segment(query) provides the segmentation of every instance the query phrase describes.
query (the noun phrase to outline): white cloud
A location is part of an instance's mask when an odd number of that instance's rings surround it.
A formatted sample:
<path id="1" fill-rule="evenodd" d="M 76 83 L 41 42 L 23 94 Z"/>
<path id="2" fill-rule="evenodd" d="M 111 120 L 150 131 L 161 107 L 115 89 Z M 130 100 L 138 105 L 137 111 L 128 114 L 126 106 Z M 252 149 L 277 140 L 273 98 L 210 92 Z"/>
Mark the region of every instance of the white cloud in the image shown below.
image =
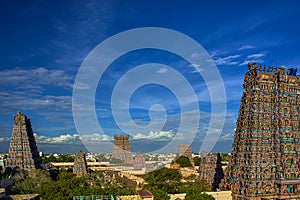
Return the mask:
<path id="1" fill-rule="evenodd" d="M 147 135 L 139 133 L 138 133 L 131 138 L 134 140 L 143 140 L 141 139 L 150 140 L 168 140 L 172 138 L 173 138 L 174 134 L 172 131 L 149 131 L 151 132 Z"/>
<path id="2" fill-rule="evenodd" d="M 40 68 L 26 69 L 19 68 L 4 70 L 0 71 L 0 85 L 2 85 L 2 87 L 15 87 L 21 89 L 41 89 L 43 85 L 48 85 L 65 88 L 70 89 L 72 88 L 72 77 L 71 77 L 61 70 L 49 70 L 43 67 L 38 67 Z"/>
<path id="3" fill-rule="evenodd" d="M 94 142 L 110 141 L 112 139 L 107 135 L 95 133 L 94 134 L 88 135 L 82 135 L 80 138 L 85 141 Z"/>
<path id="4" fill-rule="evenodd" d="M 10 140 L 10 138 L 8 137 L 0 137 L 0 142 L 5 142 Z"/>
<path id="5" fill-rule="evenodd" d="M 211 57 L 215 57 L 226 54 L 227 52 L 223 50 L 213 50 L 215 51 L 210 51 L 209 54 Z"/>
<path id="6" fill-rule="evenodd" d="M 78 134 L 64 134 L 54 137 L 39 135 L 38 135 L 35 133 L 34 132 L 35 139 L 37 143 L 59 144 L 68 144 L 66 143 L 74 144 L 72 143 L 76 144 L 81 143 L 81 139 L 82 140 L 85 142 L 97 142 L 110 141 L 111 139 L 109 136 L 101 134 L 96 133 L 87 135 L 83 135 L 81 136 Z"/>
<path id="7" fill-rule="evenodd" d="M 233 141 L 234 137 L 234 132 L 230 133 L 222 134 L 219 139 L 221 141 Z"/>
<path id="8" fill-rule="evenodd" d="M 259 53 L 250 55 L 247 56 L 248 59 L 255 59 L 263 57 L 266 55 L 264 52 Z"/>
<path id="9" fill-rule="evenodd" d="M 251 49 L 257 48 L 255 46 L 249 45 L 245 45 L 241 46 L 238 50 L 242 50 Z"/>
<path id="10" fill-rule="evenodd" d="M 169 70 L 166 68 L 159 68 L 156 72 L 156 73 L 163 74 L 167 72 Z"/>
<path id="11" fill-rule="evenodd" d="M 54 144 L 63 143 L 61 144 L 68 143 L 81 143 L 81 142 L 80 138 L 78 134 L 72 134 L 74 135 L 68 134 L 62 135 L 55 137 L 44 136 L 42 135 L 40 136 L 35 133 L 34 135 L 37 143 L 50 143 Z"/>
<path id="12" fill-rule="evenodd" d="M 246 65 L 250 62 L 251 62 L 254 63 L 252 62 L 263 63 L 264 61 L 264 59 L 263 59 L 266 55 L 268 53 L 264 52 L 260 52 L 260 53 L 251 54 L 247 56 L 245 60 L 241 63 L 238 65 Z"/>
<path id="13" fill-rule="evenodd" d="M 51 87 L 52 91 L 57 91 L 63 89 L 65 94 L 65 89 L 71 90 L 73 82 L 73 78 L 61 70 L 49 70 L 45 68 L 41 67 L 39 68 L 33 68 L 29 69 L 17 68 L 4 70 L 0 70 L 0 83 L 1 87 L 0 92 L 0 102 L 1 104 L 0 111 L 21 110 L 25 108 L 29 110 L 41 110 L 45 109 L 50 110 L 70 110 L 71 106 L 71 96 L 61 96 L 50 94 L 52 95 L 48 95 L 44 92 L 50 91 L 45 89 L 48 87 Z"/>
<path id="14" fill-rule="evenodd" d="M 25 108 L 28 110 L 44 110 L 42 109 L 51 110 L 70 110 L 71 108 L 71 96 L 61 96 L 43 95 L 45 96 L 31 94 L 26 91 L 10 91 L 4 92 L 0 91 L 0 103 L 2 103 L 0 110 L 2 112 L 14 110 L 21 110 Z"/>
<path id="15" fill-rule="evenodd" d="M 239 63 L 238 61 L 234 61 L 234 59 L 241 57 L 241 55 L 231 55 L 229 56 L 223 57 L 219 57 L 213 58 L 215 63 L 218 65 L 234 65 Z"/>

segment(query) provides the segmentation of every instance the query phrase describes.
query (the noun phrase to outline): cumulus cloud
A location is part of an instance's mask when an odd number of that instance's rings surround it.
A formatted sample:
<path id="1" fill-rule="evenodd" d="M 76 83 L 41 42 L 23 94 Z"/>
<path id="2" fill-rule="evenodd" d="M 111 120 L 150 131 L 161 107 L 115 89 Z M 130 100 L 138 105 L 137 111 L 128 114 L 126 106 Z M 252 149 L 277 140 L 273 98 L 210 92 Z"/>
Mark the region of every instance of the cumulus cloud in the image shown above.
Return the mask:
<path id="1" fill-rule="evenodd" d="M 94 141 L 95 142 L 109 141 L 112 139 L 107 135 L 95 133 L 94 134 L 86 135 L 82 135 L 81 138 L 82 140 L 92 142 Z"/>
<path id="2" fill-rule="evenodd" d="M 80 141 L 91 142 L 97 142 L 110 141 L 111 139 L 109 136 L 101 134 L 96 133 L 87 135 L 83 135 L 81 136 L 78 134 L 64 134 L 54 137 L 39 135 L 35 133 L 34 134 L 35 138 L 37 143 L 57 144 L 74 144 L 83 143 Z"/>
<path id="3" fill-rule="evenodd" d="M 81 143 L 80 136 L 77 134 L 72 134 L 74 135 L 69 134 L 59 135 L 61 136 L 54 137 L 39 135 L 38 136 L 35 132 L 34 136 L 37 143 L 48 143 L 52 144 L 65 143 Z"/>
<path id="4" fill-rule="evenodd" d="M 172 138 L 173 138 L 174 134 L 172 131 L 150 131 L 150 133 L 148 135 L 144 134 L 138 133 L 132 137 L 132 139 L 137 140 L 168 140 Z"/>

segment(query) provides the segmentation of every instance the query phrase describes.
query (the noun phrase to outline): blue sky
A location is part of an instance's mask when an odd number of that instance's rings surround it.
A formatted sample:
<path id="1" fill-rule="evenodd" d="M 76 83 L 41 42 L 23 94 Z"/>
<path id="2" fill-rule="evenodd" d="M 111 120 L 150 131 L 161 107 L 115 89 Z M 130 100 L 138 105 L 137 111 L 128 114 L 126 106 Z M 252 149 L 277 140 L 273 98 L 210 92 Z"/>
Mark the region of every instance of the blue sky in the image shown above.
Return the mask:
<path id="1" fill-rule="evenodd" d="M 0 55 L 0 143 L 6 143 L 11 135 L 14 114 L 19 110 L 23 111 L 31 120 L 38 142 L 43 145 L 80 144 L 80 136 L 75 127 L 72 112 L 72 89 L 79 68 L 90 51 L 107 38 L 126 30 L 143 27 L 162 27 L 180 32 L 192 38 L 202 45 L 214 61 L 222 77 L 226 92 L 226 120 L 223 128 L 221 136 L 215 147 L 215 151 L 230 151 L 242 90 L 243 77 L 249 61 L 276 66 L 298 67 L 300 63 L 300 25 L 300 3 L 296 1 L 242 1 L 234 1 L 87 1 L 2 1 L 0 9 L 1 44 Z M 111 95 L 117 81 L 128 71 L 138 65 L 149 63 L 159 63 L 172 67 L 182 74 L 189 81 L 198 97 L 201 116 L 199 129 L 191 148 L 198 152 L 208 127 L 211 109 L 210 97 L 203 78 L 197 74 L 187 61 L 176 55 L 161 50 L 145 49 L 131 52 L 116 59 L 105 72 L 99 83 L 95 98 L 95 107 L 98 120 L 104 131 L 105 135 L 92 131 L 83 137 L 100 143 L 110 140 L 114 134 L 124 134 L 117 126 L 111 112 Z M 149 84 L 141 87 L 134 92 L 130 100 L 130 114 L 137 124 L 146 125 L 150 122 L 149 108 L 156 103 L 164 107 L 167 117 L 166 123 L 162 130 L 148 130 L 136 132 L 133 128 L 130 133 L 133 144 L 140 147 L 132 147 L 138 151 L 147 151 L 151 144 L 164 146 L 176 134 L 182 113 L 176 95 L 167 88 L 154 84 Z M 159 73 L 170 73 L 165 68 L 161 68 Z M 161 121 L 154 116 L 154 120 Z M 193 113 L 189 116 L 193 118 Z"/>

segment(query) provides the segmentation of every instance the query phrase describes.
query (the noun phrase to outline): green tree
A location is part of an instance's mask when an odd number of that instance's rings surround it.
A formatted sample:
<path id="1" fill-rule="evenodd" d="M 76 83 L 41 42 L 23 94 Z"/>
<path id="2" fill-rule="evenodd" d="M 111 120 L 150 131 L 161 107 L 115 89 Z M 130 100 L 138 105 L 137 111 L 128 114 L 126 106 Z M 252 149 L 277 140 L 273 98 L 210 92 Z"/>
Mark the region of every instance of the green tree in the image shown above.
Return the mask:
<path id="1" fill-rule="evenodd" d="M 195 159 L 193 160 L 194 162 L 195 167 L 196 166 L 200 166 L 201 159 L 199 159 L 201 158 L 197 156 L 193 158 Z"/>
<path id="2" fill-rule="evenodd" d="M 42 160 L 43 165 L 44 164 L 52 162 L 57 162 L 56 158 L 52 155 L 48 156 L 50 157 L 43 157 Z"/>
<path id="3" fill-rule="evenodd" d="M 18 194 L 22 194 L 39 193 L 42 191 L 39 189 L 47 185 L 51 182 L 51 179 L 48 172 L 40 170 L 36 170 L 35 172 L 27 173 L 24 171 L 19 171 L 14 177 L 17 181 L 13 188 L 13 192 Z"/>
<path id="4" fill-rule="evenodd" d="M 227 162 L 229 161 L 230 157 L 230 155 L 228 154 L 222 153 L 221 156 L 221 160 Z"/>
<path id="5" fill-rule="evenodd" d="M 57 160 L 57 162 L 74 162 L 74 157 L 70 155 L 63 154 L 59 156 Z"/>
<path id="6" fill-rule="evenodd" d="M 187 167 L 192 166 L 192 165 L 188 157 L 182 156 L 180 156 L 175 162 L 181 166 L 179 167 Z"/>
<path id="7" fill-rule="evenodd" d="M 159 189 L 163 190 L 166 193 L 172 194 L 180 192 L 179 191 L 181 186 L 181 182 L 180 181 L 182 177 L 179 171 L 180 170 L 175 169 L 161 168 L 161 169 L 153 171 L 147 174 L 145 178 L 146 183 L 144 186 L 145 189 L 149 189 L 152 192 Z"/>
<path id="8" fill-rule="evenodd" d="M 205 193 L 202 193 L 201 191 L 194 188 L 190 188 L 192 189 L 188 189 L 186 192 L 186 195 L 185 200 L 214 200 L 216 199 L 212 196 Z"/>
<path id="9" fill-rule="evenodd" d="M 119 164 L 123 162 L 122 160 L 116 158 L 112 158 L 110 161 L 111 164 Z"/>
<path id="10" fill-rule="evenodd" d="M 166 192 L 164 190 L 160 189 L 155 189 L 157 190 L 153 190 L 152 192 L 154 196 L 154 200 L 169 200 L 170 198 Z"/>

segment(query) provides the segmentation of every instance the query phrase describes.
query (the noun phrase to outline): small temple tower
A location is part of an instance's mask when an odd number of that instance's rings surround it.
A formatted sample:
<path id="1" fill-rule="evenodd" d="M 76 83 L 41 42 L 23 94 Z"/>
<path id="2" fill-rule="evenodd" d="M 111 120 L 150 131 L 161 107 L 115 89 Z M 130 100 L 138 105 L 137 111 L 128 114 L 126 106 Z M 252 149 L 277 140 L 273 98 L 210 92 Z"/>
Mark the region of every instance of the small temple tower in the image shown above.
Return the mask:
<path id="1" fill-rule="evenodd" d="M 184 156 L 188 158 L 189 158 L 190 162 L 193 163 L 193 161 L 190 145 L 188 144 L 179 144 L 178 147 L 178 156 L 181 157 L 179 156 Z"/>
<path id="2" fill-rule="evenodd" d="M 78 152 L 75 156 L 74 161 L 73 174 L 74 174 L 78 176 L 82 176 L 86 175 L 88 171 L 87 166 L 86 158 L 85 154 L 82 151 Z"/>
<path id="3" fill-rule="evenodd" d="M 245 74 L 243 86 L 244 90 L 241 101 L 232 150 L 227 172 L 228 177 L 225 180 L 230 183 L 233 200 L 291 199 L 300 199 L 300 124 L 300 76 L 297 76 L 297 69 L 292 68 L 287 70 L 283 66 L 279 68 L 260 66 L 256 64 L 248 63 L 248 72 Z"/>
<path id="4" fill-rule="evenodd" d="M 12 136 L 10 140 L 10 144 L 8 156 L 6 160 L 6 167 L 15 168 L 17 167 L 21 169 L 30 170 L 35 169 L 40 167 L 41 161 L 36 143 L 31 125 L 30 119 L 27 118 L 23 113 L 19 111 L 14 118 L 14 124 L 12 134 Z"/>

